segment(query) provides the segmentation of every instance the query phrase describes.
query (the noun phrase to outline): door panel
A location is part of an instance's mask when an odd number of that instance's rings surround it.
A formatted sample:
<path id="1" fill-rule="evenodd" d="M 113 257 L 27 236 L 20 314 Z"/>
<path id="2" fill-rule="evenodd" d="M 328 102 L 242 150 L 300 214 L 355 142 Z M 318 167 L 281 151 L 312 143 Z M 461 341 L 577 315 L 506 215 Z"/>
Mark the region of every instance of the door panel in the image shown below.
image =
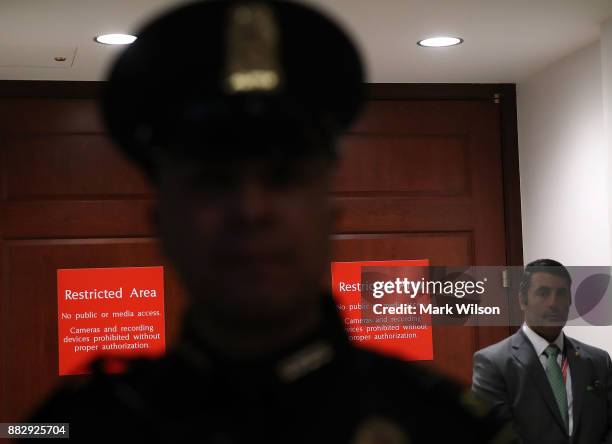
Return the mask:
<path id="1" fill-rule="evenodd" d="M 420 101 L 372 100 L 343 144 L 345 160 L 338 172 L 333 190 L 340 212 L 333 243 L 333 260 L 362 260 L 429 259 L 432 265 L 449 266 L 472 265 L 503 265 L 506 259 L 499 107 L 492 101 Z M 484 345 L 480 337 L 481 332 L 489 343 L 507 336 L 507 329 L 435 326 L 433 330 L 434 361 L 420 364 L 430 367 L 466 385 L 471 382 L 472 354 Z"/>
<path id="2" fill-rule="evenodd" d="M 152 191 L 142 174 L 126 163 L 121 153 L 112 148 L 111 141 L 103 134 L 33 134 L 6 138 L 3 147 L 3 162 L 11 167 L 6 169 L 5 190 L 7 199 L 36 199 L 92 197 L 105 197 L 152 196 Z"/>

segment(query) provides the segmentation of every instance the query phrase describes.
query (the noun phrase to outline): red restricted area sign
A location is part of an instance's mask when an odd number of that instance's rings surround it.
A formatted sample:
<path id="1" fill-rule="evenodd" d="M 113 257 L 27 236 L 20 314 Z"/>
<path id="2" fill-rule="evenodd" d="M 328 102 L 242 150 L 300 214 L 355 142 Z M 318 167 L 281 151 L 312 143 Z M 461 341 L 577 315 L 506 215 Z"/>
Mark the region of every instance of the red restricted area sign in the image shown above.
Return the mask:
<path id="1" fill-rule="evenodd" d="M 120 357 L 145 356 L 157 356 L 165 353 L 164 292 L 163 267 L 150 267 L 65 269 L 57 269 L 58 310 L 59 375 L 81 374 L 88 372 L 88 365 L 91 360 L 102 355 L 110 355 Z"/>
<path id="2" fill-rule="evenodd" d="M 385 283 L 403 282 L 407 281 L 418 282 L 428 278 L 427 271 L 429 260 L 419 260 L 368 261 L 352 262 L 335 262 L 331 263 L 332 285 L 332 293 L 350 339 L 358 346 L 405 360 L 433 360 L 433 349 L 431 315 L 413 314 L 404 309 L 410 305 L 429 302 L 429 295 L 401 293 L 401 286 L 400 291 L 382 292 Z"/>

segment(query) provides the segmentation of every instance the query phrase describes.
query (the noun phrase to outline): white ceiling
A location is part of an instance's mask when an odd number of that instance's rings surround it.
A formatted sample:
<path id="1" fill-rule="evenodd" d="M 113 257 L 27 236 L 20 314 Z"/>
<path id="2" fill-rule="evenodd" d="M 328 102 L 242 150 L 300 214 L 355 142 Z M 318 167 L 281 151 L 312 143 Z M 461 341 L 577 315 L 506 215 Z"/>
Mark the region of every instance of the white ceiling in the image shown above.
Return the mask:
<path id="1" fill-rule="evenodd" d="M 363 49 L 368 63 L 369 82 L 517 83 L 553 62 L 598 39 L 601 24 L 612 17 L 612 0 L 304 0 L 332 12 L 351 30 Z M 152 15 L 184 0 L 0 0 L 0 79 L 67 80 L 102 80 L 109 64 L 121 48 L 94 43 L 93 36 L 104 33 L 133 31 Z M 465 39 L 465 44 L 452 48 L 427 49 L 416 46 L 416 40 L 438 34 L 456 35 Z M 63 63 L 52 60 L 58 56 L 67 58 Z M 168 54 L 168 63 L 173 63 L 172 54 Z"/>

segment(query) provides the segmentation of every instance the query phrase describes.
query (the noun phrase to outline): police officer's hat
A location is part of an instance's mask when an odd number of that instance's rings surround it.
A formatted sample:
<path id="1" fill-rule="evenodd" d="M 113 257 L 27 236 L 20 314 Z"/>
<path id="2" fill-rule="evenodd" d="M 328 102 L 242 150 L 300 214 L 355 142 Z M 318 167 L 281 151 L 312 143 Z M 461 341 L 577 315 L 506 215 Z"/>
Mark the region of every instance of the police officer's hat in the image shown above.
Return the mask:
<path id="1" fill-rule="evenodd" d="M 333 155 L 334 138 L 351 124 L 363 99 L 363 68 L 358 51 L 346 33 L 330 19 L 309 7 L 290 2 L 261 0 L 257 1 L 212 0 L 193 3 L 173 10 L 150 23 L 137 33 L 137 40 L 121 54 L 112 69 L 102 98 L 102 112 L 111 135 L 131 158 L 153 173 L 156 149 L 192 157 L 261 155 L 270 151 L 285 156 L 318 153 Z"/>

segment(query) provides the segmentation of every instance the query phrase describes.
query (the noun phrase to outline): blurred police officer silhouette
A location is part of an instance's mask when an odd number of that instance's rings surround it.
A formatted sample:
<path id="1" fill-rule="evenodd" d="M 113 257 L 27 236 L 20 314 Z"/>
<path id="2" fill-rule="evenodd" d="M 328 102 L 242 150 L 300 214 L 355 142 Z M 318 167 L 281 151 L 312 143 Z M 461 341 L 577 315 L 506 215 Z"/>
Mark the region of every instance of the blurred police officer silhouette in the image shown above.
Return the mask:
<path id="1" fill-rule="evenodd" d="M 91 442 L 119 439 L 135 442 L 187 442 L 234 443 L 259 442 L 408 443 L 431 442 L 510 442 L 510 435 L 487 417 L 487 410 L 454 385 L 437 376 L 403 362 L 352 347 L 330 297 L 321 284 L 329 263 L 329 238 L 334 211 L 329 195 L 330 181 L 339 157 L 337 140 L 357 116 L 364 97 L 364 75 L 360 55 L 348 35 L 329 18 L 315 10 L 290 1 L 204 1 L 180 7 L 151 22 L 138 33 L 138 38 L 116 61 L 105 88 L 102 109 L 110 134 L 120 148 L 148 173 L 159 194 L 155 220 L 165 252 L 182 277 L 191 299 L 180 340 L 161 360 L 135 360 L 121 376 L 103 373 L 103 361 L 85 385 L 61 388 L 34 416 L 38 420 L 70 422 L 72 440 Z"/>

